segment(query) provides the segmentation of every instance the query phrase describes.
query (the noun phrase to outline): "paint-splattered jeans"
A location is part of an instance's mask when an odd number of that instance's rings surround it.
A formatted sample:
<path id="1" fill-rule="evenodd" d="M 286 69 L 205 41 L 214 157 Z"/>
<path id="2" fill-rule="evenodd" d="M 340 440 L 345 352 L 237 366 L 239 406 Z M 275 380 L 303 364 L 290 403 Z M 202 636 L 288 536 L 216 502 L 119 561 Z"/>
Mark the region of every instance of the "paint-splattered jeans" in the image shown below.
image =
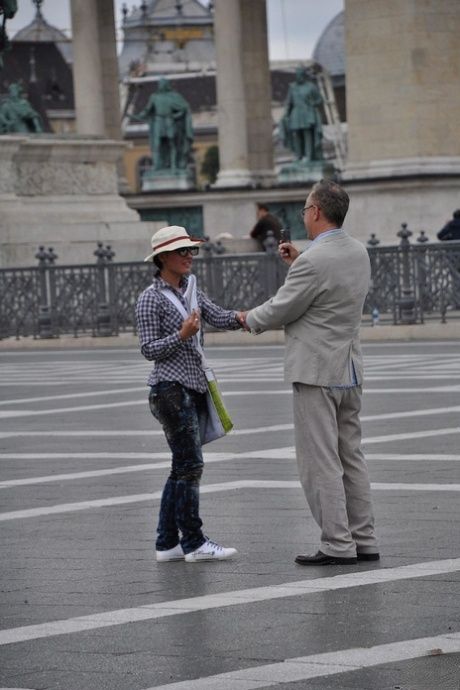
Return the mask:
<path id="1" fill-rule="evenodd" d="M 199 417 L 206 411 L 206 396 L 183 386 L 177 382 L 162 381 L 151 387 L 149 398 L 150 409 L 154 417 L 161 423 L 169 446 L 172 452 L 172 465 L 171 472 L 163 490 L 157 532 L 156 550 L 169 550 L 180 542 L 185 554 L 194 551 L 206 540 L 201 529 L 202 523 L 199 514 L 199 484 L 203 469 L 203 461 L 199 429 Z"/>

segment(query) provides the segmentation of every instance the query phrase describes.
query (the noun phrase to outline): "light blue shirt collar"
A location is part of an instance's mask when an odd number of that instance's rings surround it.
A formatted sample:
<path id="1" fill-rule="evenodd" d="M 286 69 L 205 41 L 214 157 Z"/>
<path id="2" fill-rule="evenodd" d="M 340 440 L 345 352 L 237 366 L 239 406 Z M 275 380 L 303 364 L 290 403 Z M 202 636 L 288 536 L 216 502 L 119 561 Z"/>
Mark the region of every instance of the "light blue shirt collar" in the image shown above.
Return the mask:
<path id="1" fill-rule="evenodd" d="M 312 244 L 316 243 L 329 236 L 336 235 L 344 232 L 342 228 L 333 228 L 331 229 L 326 231 L 317 236 L 312 242 Z"/>

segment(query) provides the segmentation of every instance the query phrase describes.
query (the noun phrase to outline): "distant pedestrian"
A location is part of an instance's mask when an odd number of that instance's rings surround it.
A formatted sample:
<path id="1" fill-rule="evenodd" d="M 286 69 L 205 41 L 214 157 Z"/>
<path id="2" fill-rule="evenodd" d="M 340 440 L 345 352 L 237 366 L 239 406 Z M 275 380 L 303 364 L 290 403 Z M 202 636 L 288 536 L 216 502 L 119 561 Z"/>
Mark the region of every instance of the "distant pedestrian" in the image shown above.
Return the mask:
<path id="1" fill-rule="evenodd" d="M 296 563 L 307 566 L 342 565 L 379 560 L 367 466 L 361 448 L 361 428 L 359 416 L 361 405 L 363 367 L 359 335 L 363 305 L 369 289 L 370 263 L 366 248 L 341 228 L 350 203 L 348 196 L 340 186 L 329 180 L 322 180 L 314 185 L 301 212 L 311 245 L 301 254 L 291 243 L 282 242 L 279 247 L 280 256 L 290 266 L 285 282 L 270 300 L 242 315 L 254 333 L 284 326 L 286 338 L 285 355 L 285 376 L 293 387 L 295 441 L 300 480 L 313 516 L 321 530 L 320 549 L 314 554 L 296 556 Z"/>
<path id="2" fill-rule="evenodd" d="M 154 262 L 158 270 L 153 282 L 139 297 L 136 308 L 136 317 L 142 356 L 156 364 L 147 381 L 150 386 L 149 404 L 152 414 L 161 423 L 172 454 L 172 468 L 162 493 L 156 543 L 156 560 L 162 562 L 180 560 L 191 562 L 228 559 L 237 553 L 236 549 L 223 547 L 207 538 L 202 531 L 202 521 L 199 514 L 199 486 L 204 466 L 201 445 L 200 422 L 207 414 L 206 397 L 207 385 L 201 355 L 194 343 L 194 336 L 199 333 L 202 319 L 216 328 L 232 330 L 241 328 L 240 312 L 225 309 L 213 303 L 201 290 L 197 291 L 198 310 L 192 310 L 187 290 L 193 259 L 204 240 L 191 238 L 184 227 L 170 226 L 158 230 L 152 237 L 152 253 L 144 260 Z"/>
<path id="3" fill-rule="evenodd" d="M 281 233 L 282 225 L 278 218 L 269 212 L 268 208 L 265 204 L 259 203 L 257 205 L 257 221 L 250 233 L 250 237 L 257 240 L 260 250 L 264 252 L 266 248 L 264 243 L 267 238 L 269 231 L 272 231 L 275 241 L 275 246 L 278 244 L 281 238 Z"/>
<path id="4" fill-rule="evenodd" d="M 442 241 L 451 240 L 460 240 L 460 209 L 458 209 L 453 212 L 453 218 L 449 221 L 446 224 L 437 234 L 438 239 Z"/>
<path id="5" fill-rule="evenodd" d="M 455 309 L 460 309 L 460 303 L 459 291 L 460 283 L 460 254 L 457 248 L 450 247 L 449 254 L 453 254 L 450 262 L 452 287 L 452 301 Z M 439 231 L 437 236 L 440 241 L 460 241 L 460 209 L 458 209 L 453 212 L 453 218 Z"/>

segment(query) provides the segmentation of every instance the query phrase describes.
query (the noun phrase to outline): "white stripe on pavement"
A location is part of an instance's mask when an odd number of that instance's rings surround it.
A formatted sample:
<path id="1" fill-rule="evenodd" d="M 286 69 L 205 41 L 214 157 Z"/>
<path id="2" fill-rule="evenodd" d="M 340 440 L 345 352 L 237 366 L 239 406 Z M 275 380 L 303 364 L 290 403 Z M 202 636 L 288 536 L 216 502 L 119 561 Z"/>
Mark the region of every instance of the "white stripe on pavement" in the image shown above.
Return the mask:
<path id="1" fill-rule="evenodd" d="M 171 457 L 171 453 L 165 452 L 107 452 L 70 452 L 64 451 L 60 453 L 55 452 L 45 453 L 0 453 L 0 462 L 3 460 L 26 460 L 59 459 L 63 460 L 84 459 L 100 459 L 102 460 L 109 459 L 117 460 L 122 459 L 145 459 L 149 460 L 156 459 L 164 459 Z M 209 453 L 208 455 L 212 456 L 216 453 Z"/>
<path id="2" fill-rule="evenodd" d="M 164 436 L 164 432 L 160 429 L 150 430 L 120 430 L 110 429 L 108 430 L 72 430 L 64 431 L 60 430 L 40 431 L 10 431 L 0 432 L 0 438 L 18 437 L 32 437 L 36 436 L 55 437 L 113 437 L 154 436 Z M 293 429 L 293 423 L 288 423 L 247 429 L 236 429 L 232 430 L 231 435 L 249 435 L 257 433 L 264 433 L 272 431 L 284 431 Z"/>
<path id="3" fill-rule="evenodd" d="M 137 607 L 96 613 L 64 620 L 60 620 L 10 629 L 0 630 L 0 645 L 4 645 L 53 636 L 85 631 L 190 613 L 284 598 L 307 595 L 357 587 L 458 572 L 460 568 L 460 558 L 423 562 L 392 568 L 379 568 L 374 570 L 356 571 L 340 575 L 288 582 L 275 585 L 239 590 L 143 605 Z M 188 565 L 184 563 L 184 567 L 193 567 Z"/>
<path id="4" fill-rule="evenodd" d="M 367 444 L 386 443 L 396 441 L 410 440 L 418 438 L 426 438 L 456 434 L 460 434 L 460 427 L 452 427 L 450 428 L 443 428 L 439 429 L 422 431 L 401 433 L 395 434 L 385 435 L 367 438 L 362 438 L 362 444 Z"/>
<path id="5" fill-rule="evenodd" d="M 131 465 L 99 470 L 85 471 L 19 479 L 0 481 L 0 489 L 21 486 L 75 480 L 130 473 L 134 473 L 151 470 L 170 468 L 171 464 L 170 454 L 164 453 L 162 454 L 156 454 L 168 460 L 164 462 L 152 463 L 146 463 L 139 465 Z M 225 453 L 216 453 L 203 456 L 206 464 L 226 461 L 232 459 L 237 459 L 240 455 L 242 460 L 245 456 L 243 454 Z M 80 455 L 87 457 L 93 457 L 94 454 L 73 454 L 73 457 Z"/>
<path id="6" fill-rule="evenodd" d="M 379 373 L 366 375 L 366 383 L 378 381 L 384 381 L 388 382 L 391 378 L 392 382 L 408 380 L 434 380 L 439 381 L 445 379 L 450 381 L 460 379 L 460 374 L 456 374 L 449 366 L 444 374 L 439 373 L 430 375 L 424 374 L 415 374 L 407 375 L 399 373 L 393 373 L 378 375 Z M 23 380 L 18 380 L 18 376 L 13 376 L 9 380 L 5 375 L 0 382 L 0 387 L 34 387 L 60 387 L 69 386 L 69 380 L 53 380 L 41 378 L 32 378 L 28 376 Z M 269 370 L 259 377 L 246 376 L 237 378 L 233 377 L 219 378 L 220 383 L 248 382 L 263 383 L 268 380 L 272 383 L 285 383 L 283 376 L 273 376 L 271 370 Z M 109 383 L 114 384 L 132 383 L 133 377 L 131 373 L 119 374 L 111 372 L 110 375 L 111 379 Z M 81 375 L 74 381 L 77 383 L 94 383 L 94 375 L 89 375 L 85 376 Z"/>
<path id="7" fill-rule="evenodd" d="M 109 395 L 130 393 L 135 392 L 146 392 L 147 388 L 145 386 L 141 387 L 129 388 L 109 389 L 96 391 L 56 395 L 42 396 L 4 400 L 0 401 L 0 406 L 14 405 L 19 404 L 32 404 L 39 402 L 58 400 L 83 398 L 97 396 L 103 396 L 107 397 Z"/>
<path id="8" fill-rule="evenodd" d="M 378 373 L 366 375 L 366 383 L 372 381 L 384 381 L 388 382 L 389 380 L 393 381 L 414 380 L 434 380 L 438 381 L 443 379 L 450 380 L 455 380 L 460 379 L 460 374 L 455 374 L 450 368 L 443 374 L 439 373 L 433 374 L 407 374 L 396 372 L 389 372 L 385 374 L 378 374 Z M 430 366 L 430 363 L 426 363 L 425 366 Z"/>
<path id="9" fill-rule="evenodd" d="M 127 460 L 131 459 L 140 460 L 150 460 L 154 459 L 163 460 L 171 457 L 171 452 L 81 452 L 77 453 L 64 451 L 63 452 L 37 453 L 0 453 L 0 462 L 4 460 L 39 460 L 43 459 L 54 460 L 58 459 L 63 461 L 77 459 L 112 460 Z M 208 462 L 217 462 L 221 459 L 255 458 L 270 459 L 288 459 L 295 458 L 295 446 L 290 446 L 251 451 L 235 452 L 204 452 L 204 459 Z M 424 461 L 445 462 L 460 462 L 460 454 L 441 453 L 366 453 L 366 460 L 395 461 L 407 461 L 420 462 Z M 159 467 L 160 463 L 153 465 Z"/>
<path id="10" fill-rule="evenodd" d="M 22 430 L 14 431 L 0 432 L 0 438 L 27 437 L 83 437 L 87 438 L 96 437 L 129 437 L 152 436 L 163 436 L 163 430 L 111 430 L 74 430 L 26 431 Z M 388 442 L 440 436 L 456 434 L 460 433 L 460 426 L 453 427 L 414 432 L 409 432 L 371 437 L 362 439 L 363 444 L 383 443 Z M 228 436 L 241 435 L 249 435 L 274 431 L 288 431 L 293 429 L 293 424 L 288 424 L 276 425 L 246 429 L 237 429 L 232 431 Z"/>
<path id="11" fill-rule="evenodd" d="M 67 460 L 74 459 L 126 459 L 130 458 L 143 459 L 162 459 L 166 462 L 148 463 L 116 467 L 106 469 L 66 473 L 0 481 L 0 489 L 45 483 L 59 482 L 114 475 L 169 468 L 171 464 L 170 453 L 114 453 L 102 452 L 100 453 L 41 453 L 34 454 L 30 453 L 0 454 L 0 461 L 14 459 L 20 460 L 59 459 Z M 286 460 L 295 458 L 295 447 L 286 447 L 274 449 L 236 453 L 204 453 L 204 464 L 223 462 L 230 460 L 267 459 L 279 459 Z M 400 454 L 366 454 L 367 460 L 393 461 L 409 461 L 413 462 L 428 461 L 445 462 L 460 461 L 460 455 Z"/>
<path id="12" fill-rule="evenodd" d="M 403 462 L 407 461 L 412 462 L 421 462 L 425 461 L 430 462 L 460 462 L 460 455 L 456 454 L 432 454 L 428 453 L 418 454 L 400 454 L 370 453 L 366 453 L 366 459 L 376 461 L 396 461 Z"/>
<path id="13" fill-rule="evenodd" d="M 79 393 L 21 398 L 4 400 L 0 401 L 0 406 L 5 406 L 23 404 L 34 404 L 38 402 L 91 397 L 98 396 L 106 396 L 116 394 L 122 394 L 136 392 L 143 393 L 147 390 L 145 386 L 141 388 L 128 388 L 110 389 L 83 393 Z M 363 390 L 363 395 L 384 394 L 407 394 L 438 393 L 440 394 L 460 392 L 460 385 L 446 385 L 442 386 L 429 387 L 367 388 Z M 242 391 L 233 391 L 223 390 L 224 396 L 273 395 L 292 395 L 292 388 L 281 388 L 283 389 Z M 249 381 L 246 377 L 243 381 Z M 270 383 L 273 383 L 272 378 Z"/>
<path id="14" fill-rule="evenodd" d="M 109 430 L 80 430 L 76 431 L 72 430 L 66 431 L 59 430 L 41 431 L 10 431 L 0 432 L 0 438 L 41 436 L 52 437 L 114 437 L 151 436 L 164 436 L 164 432 L 160 429 L 150 430 L 117 430 L 111 429 Z M 247 429 L 236 429 L 232 430 L 231 435 L 249 435 L 257 433 L 264 433 L 272 431 L 284 431 L 293 429 L 293 423 L 288 423 Z"/>
<path id="15" fill-rule="evenodd" d="M 37 508 L 32 508 L 0 513 L 0 521 L 6 521 L 73 512 L 78 512 L 91 509 L 111 507 L 117 505 L 123 505 L 151 501 L 161 498 L 162 492 L 158 492 L 123 496 L 60 504 Z M 301 489 L 299 481 L 261 480 L 238 480 L 200 486 L 200 494 L 213 493 L 243 489 Z M 376 491 L 456 492 L 460 491 L 460 484 L 433 484 L 387 483 L 371 483 L 372 489 Z"/>
<path id="16" fill-rule="evenodd" d="M 216 690 L 252 690 L 274 686 L 279 687 L 286 683 L 290 683 L 355 671 L 368 668 L 427 656 L 460 652 L 460 631 L 437 636 L 407 640 L 369 647 L 354 648 L 286 659 L 282 662 L 250 667 L 208 677 L 151 687 L 146 690 Z"/>
<path id="17" fill-rule="evenodd" d="M 146 401 L 143 399 L 132 401 L 122 401 L 110 403 L 103 403 L 95 405 L 87 405 L 68 407 L 33 410 L 16 410 L 0 411 L 0 418 L 15 418 L 33 416 L 54 415 L 62 413 L 69 413 L 109 409 L 129 406 L 146 405 Z M 460 405 L 454 406 L 396 412 L 374 415 L 362 416 L 361 421 L 369 421 L 415 417 L 426 416 L 445 415 L 460 412 Z M 255 394 L 254 391 L 229 391 L 224 394 L 224 398 L 244 395 L 251 396 Z M 274 392 L 267 390 L 259 392 L 264 395 L 270 395 Z"/>

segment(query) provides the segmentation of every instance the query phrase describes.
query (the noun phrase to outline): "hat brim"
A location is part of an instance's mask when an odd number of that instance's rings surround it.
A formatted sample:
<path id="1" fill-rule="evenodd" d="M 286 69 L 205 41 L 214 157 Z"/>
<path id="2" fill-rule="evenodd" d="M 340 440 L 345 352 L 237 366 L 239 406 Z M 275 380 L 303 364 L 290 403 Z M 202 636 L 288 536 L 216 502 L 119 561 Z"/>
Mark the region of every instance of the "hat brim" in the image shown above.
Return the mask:
<path id="1" fill-rule="evenodd" d="M 168 246 L 164 247 L 161 246 L 155 249 L 152 253 L 145 257 L 144 262 L 152 262 L 155 256 L 157 256 L 162 253 L 169 252 L 182 248 L 199 246 L 207 241 L 203 239 L 193 238 L 181 238 L 176 241 L 171 242 Z"/>

